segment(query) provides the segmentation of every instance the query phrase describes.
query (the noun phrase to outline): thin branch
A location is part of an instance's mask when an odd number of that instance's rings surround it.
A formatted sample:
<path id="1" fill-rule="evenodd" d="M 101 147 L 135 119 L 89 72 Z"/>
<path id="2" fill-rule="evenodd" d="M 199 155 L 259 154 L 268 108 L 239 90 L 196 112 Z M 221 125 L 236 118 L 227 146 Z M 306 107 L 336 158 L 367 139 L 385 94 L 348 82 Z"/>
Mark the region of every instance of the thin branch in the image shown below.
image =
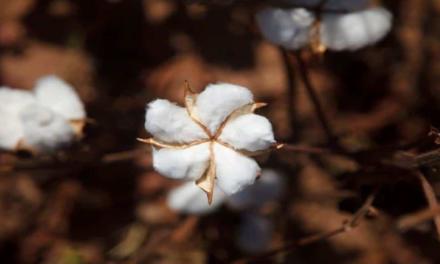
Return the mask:
<path id="1" fill-rule="evenodd" d="M 327 137 L 329 144 L 338 147 L 338 141 L 335 135 L 333 130 L 330 125 L 328 120 L 325 115 L 317 94 L 316 95 L 316 90 L 313 86 L 310 78 L 307 66 L 301 55 L 302 54 L 298 51 L 294 53 L 296 59 L 297 59 L 299 71 L 300 73 L 301 79 L 305 87 L 309 97 L 315 109 L 316 114 Z"/>
<path id="2" fill-rule="evenodd" d="M 348 220 L 343 222 L 341 226 L 335 229 L 328 231 L 309 236 L 288 244 L 284 246 L 270 251 L 255 257 L 246 259 L 242 259 L 235 262 L 236 264 L 241 263 L 246 263 L 250 262 L 261 261 L 282 253 L 293 250 L 301 246 L 304 246 L 327 239 L 340 234 L 345 233 L 350 231 L 359 225 L 360 221 L 369 214 L 372 208 L 372 205 L 376 196 L 378 189 L 375 189 L 367 198 L 363 204 L 355 213 L 352 218 Z"/>
<path id="3" fill-rule="evenodd" d="M 438 207 L 439 207 L 436 195 L 431 185 L 425 177 L 420 171 L 419 172 L 418 170 L 417 175 L 420 181 L 427 201 L 430 209 L 431 208 L 433 210 Z M 440 239 L 440 216 L 436 215 L 433 219 L 436 228 L 437 234 L 437 238 Z"/>
<path id="4" fill-rule="evenodd" d="M 292 137 L 291 135 L 290 140 L 291 142 L 295 141 L 295 137 L 297 128 L 297 110 L 295 106 L 295 102 L 294 102 L 296 95 L 295 82 L 294 73 L 294 69 L 290 60 L 289 53 L 284 48 L 280 47 L 280 51 L 282 55 L 283 62 L 287 79 L 288 90 L 287 99 L 287 104 L 289 115 L 290 125 Z"/>
<path id="5" fill-rule="evenodd" d="M 283 151 L 288 151 L 300 153 L 309 154 L 338 154 L 338 153 L 331 150 L 330 149 L 315 147 L 300 145 L 287 144 L 283 144 L 283 147 L 278 150 Z"/>
<path id="6" fill-rule="evenodd" d="M 433 208 L 431 207 L 426 208 L 417 212 L 408 214 L 401 217 L 396 221 L 396 226 L 398 230 L 402 231 L 406 231 L 426 221 L 431 220 L 436 217 L 440 216 L 440 206 L 438 206 Z"/>

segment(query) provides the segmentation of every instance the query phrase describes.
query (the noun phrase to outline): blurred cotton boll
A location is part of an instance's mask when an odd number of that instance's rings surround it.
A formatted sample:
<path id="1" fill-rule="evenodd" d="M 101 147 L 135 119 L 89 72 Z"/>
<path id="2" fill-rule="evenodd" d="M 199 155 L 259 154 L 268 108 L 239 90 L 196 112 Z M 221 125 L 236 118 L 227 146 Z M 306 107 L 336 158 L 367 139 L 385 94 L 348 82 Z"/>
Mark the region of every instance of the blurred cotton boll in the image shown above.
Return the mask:
<path id="1" fill-rule="evenodd" d="M 275 201 L 281 196 L 284 190 L 284 181 L 281 175 L 277 171 L 270 169 L 263 169 L 262 174 L 255 184 L 246 188 L 240 192 L 230 196 L 227 201 L 229 207 L 237 210 L 250 209 L 255 209 L 259 208 L 263 206 L 267 203 Z"/>
<path id="2" fill-rule="evenodd" d="M 303 8 L 291 9 L 290 10 L 278 8 L 267 8 L 257 13 L 256 18 L 262 34 L 268 40 L 278 45 L 281 45 L 288 49 L 297 49 L 301 48 L 309 43 L 310 29 L 315 19 L 315 15 Z"/>
<path id="3" fill-rule="evenodd" d="M 206 196 L 205 192 L 201 189 L 193 182 L 187 182 L 171 191 L 168 195 L 167 199 L 167 203 L 169 207 L 175 211 L 182 213 L 189 214 L 201 215 L 210 213 L 214 211 L 220 207 L 223 203 L 226 198 L 226 195 L 218 189 L 214 191 L 214 195 L 213 202 L 209 206 Z"/>
<path id="4" fill-rule="evenodd" d="M 262 252 L 267 250 L 269 246 L 272 237 L 273 229 L 273 225 L 270 220 L 263 216 L 257 214 L 249 213 L 244 213 L 241 218 L 241 222 L 239 228 L 236 240 L 236 243 L 239 248 L 244 251 L 251 254 Z"/>
<path id="5" fill-rule="evenodd" d="M 322 11 L 320 21 L 315 21 L 316 17 L 312 12 L 302 8 L 287 9 L 273 8 L 268 8 L 261 11 L 256 15 L 257 21 L 263 36 L 268 40 L 277 45 L 280 45 L 287 49 L 294 50 L 299 49 L 311 44 L 313 42 L 317 41 L 326 49 L 338 51 L 345 50 L 356 50 L 375 43 L 382 39 L 391 30 L 392 18 L 392 14 L 385 9 L 380 7 L 376 7 L 363 10 L 346 13 L 336 13 Z M 318 39 L 312 39 L 314 36 L 312 28 L 319 29 Z"/>
<path id="6" fill-rule="evenodd" d="M 345 14 L 325 14 L 323 17 L 321 29 L 321 40 L 327 48 L 338 51 L 341 50 L 355 50 L 375 43 L 384 37 L 388 33 L 391 28 L 392 16 L 386 9 L 378 7 L 362 11 Z"/>
<path id="7" fill-rule="evenodd" d="M 86 115 L 83 104 L 72 87 L 60 79 L 55 76 L 48 76 L 40 79 L 33 91 L 27 91 L 2 87 L 0 89 L 0 118 L 5 125 L 0 127 L 0 148 L 13 151 L 24 150 L 34 153 L 51 153 L 70 144 L 82 135 L 82 128 L 85 123 Z"/>

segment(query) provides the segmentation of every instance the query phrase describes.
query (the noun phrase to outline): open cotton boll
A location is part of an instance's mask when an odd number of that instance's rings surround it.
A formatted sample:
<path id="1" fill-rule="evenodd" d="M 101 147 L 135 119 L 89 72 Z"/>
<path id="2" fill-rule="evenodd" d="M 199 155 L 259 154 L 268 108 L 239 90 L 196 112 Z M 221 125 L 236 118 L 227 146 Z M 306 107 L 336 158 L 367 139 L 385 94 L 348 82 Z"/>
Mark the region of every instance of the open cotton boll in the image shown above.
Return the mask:
<path id="1" fill-rule="evenodd" d="M 206 193 L 201 189 L 193 182 L 188 182 L 174 189 L 168 194 L 167 201 L 168 206 L 175 211 L 182 213 L 191 214 L 201 215 L 210 213 L 214 211 L 220 207 L 223 203 L 226 197 L 226 195 L 217 188 L 214 192 L 213 196 L 213 201 L 210 206 L 206 198 Z"/>
<path id="2" fill-rule="evenodd" d="M 264 169 L 261 174 L 260 178 L 252 185 L 235 194 L 234 194 L 229 197 L 227 202 L 229 207 L 237 210 L 250 209 L 255 209 L 260 207 L 267 203 L 278 199 L 281 195 L 284 189 L 284 182 L 282 177 L 276 171 L 269 169 Z"/>
<path id="3" fill-rule="evenodd" d="M 246 114 L 238 117 L 233 120 L 229 121 L 224 128 L 221 135 L 219 139 L 233 146 L 237 149 L 244 149 L 250 151 L 254 151 L 263 150 L 268 148 L 275 143 L 272 127 L 270 122 L 264 117 L 259 115 L 253 114 Z"/>
<path id="4" fill-rule="evenodd" d="M 273 229 L 272 223 L 266 218 L 257 214 L 249 213 L 245 214 L 242 214 L 241 221 L 236 241 L 238 247 L 242 250 L 248 253 L 252 254 L 261 252 L 267 250 L 271 241 L 272 237 Z"/>
<path id="5" fill-rule="evenodd" d="M 219 188 L 228 195 L 230 195 L 240 191 L 247 186 L 253 184 L 257 176 L 260 172 L 260 168 L 256 162 L 256 161 L 248 157 L 242 155 L 231 149 L 217 143 L 214 143 L 214 154 L 216 165 L 216 169 L 217 183 Z"/>
<path id="6" fill-rule="evenodd" d="M 367 7 L 370 1 L 368 0 L 326 0 L 323 6 L 323 9 L 335 10 L 344 11 L 353 11 L 363 9 Z M 305 7 L 310 8 L 315 8 L 321 4 L 322 0 L 284 0 L 285 3 L 291 4 L 297 6 Z"/>
<path id="7" fill-rule="evenodd" d="M 73 130 L 68 121 L 62 116 L 43 106 L 37 104 L 33 104 L 25 107 L 20 113 L 20 118 L 22 122 L 24 131 L 23 144 L 30 147 L 33 150 L 39 152 L 52 152 L 73 142 L 75 135 Z"/>
<path id="8" fill-rule="evenodd" d="M 159 149 L 153 148 L 153 166 L 159 173 L 167 177 L 175 179 L 179 179 L 196 180 L 201 177 L 206 170 L 209 164 L 210 154 L 209 147 L 209 143 L 205 143 L 182 149 L 173 149 L 163 148 Z"/>
<path id="9" fill-rule="evenodd" d="M 325 46 L 332 50 L 355 50 L 371 44 L 375 43 L 384 37 L 390 31 L 392 20 L 392 14 L 383 8 L 378 7 L 362 11 L 345 14 L 324 14 L 322 18 L 321 31 L 321 40 Z"/>
<path id="10" fill-rule="evenodd" d="M 289 9 L 289 10 L 278 8 L 267 8 L 258 12 L 256 16 L 259 27 L 264 37 L 275 44 L 283 46 L 288 49 L 298 49 L 309 43 L 310 36 L 309 32 L 312 25 L 315 20 L 315 16 L 310 12 L 303 8 Z"/>
<path id="11" fill-rule="evenodd" d="M 186 143 L 203 139 L 207 137 L 202 128 L 192 121 L 185 108 L 180 107 L 166 100 L 158 99 L 148 104 L 145 119 L 145 129 L 156 138 L 163 141 L 171 143 Z"/>
<path id="12" fill-rule="evenodd" d="M 31 93 L 26 91 L 4 87 L 0 87 L 0 118 L 1 122 L 0 131 L 0 148 L 7 150 L 15 150 L 19 142 L 24 136 L 22 124 L 19 115 L 20 110 L 30 104 L 34 104 L 35 100 Z"/>
<path id="13" fill-rule="evenodd" d="M 195 106 L 197 115 L 205 126 L 209 129 L 211 133 L 215 133 L 220 124 L 225 120 L 225 118 L 238 108 L 247 104 L 253 103 L 253 95 L 247 88 L 236 85 L 224 83 L 212 84 L 207 86 L 203 92 L 198 95 Z"/>
<path id="14" fill-rule="evenodd" d="M 73 87 L 66 83 L 66 82 L 55 76 L 52 75 L 50 76 L 43 77 L 38 80 L 34 89 L 36 99 L 41 105 L 45 106 L 50 109 L 56 113 L 61 115 L 65 118 L 69 120 L 80 120 L 86 117 L 84 106 Z"/>

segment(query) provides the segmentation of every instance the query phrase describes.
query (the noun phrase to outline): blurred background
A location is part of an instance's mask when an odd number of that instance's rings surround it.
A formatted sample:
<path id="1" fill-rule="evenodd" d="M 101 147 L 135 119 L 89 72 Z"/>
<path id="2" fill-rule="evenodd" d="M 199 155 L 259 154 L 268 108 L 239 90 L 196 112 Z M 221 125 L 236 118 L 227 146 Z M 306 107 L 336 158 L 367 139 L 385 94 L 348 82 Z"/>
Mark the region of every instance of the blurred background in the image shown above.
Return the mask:
<path id="1" fill-rule="evenodd" d="M 170 0 L 0 0 L 0 85 L 31 90 L 36 79 L 47 74 L 55 74 L 73 85 L 86 105 L 90 123 L 80 144 L 58 155 L 56 160 L 0 152 L 0 263 L 230 263 L 237 260 L 269 263 L 440 263 L 440 246 L 431 217 L 407 228 L 397 228 L 395 223 L 429 206 L 418 180 L 405 169 L 382 165 L 400 155 L 418 155 L 436 148 L 435 133 L 428 134 L 432 126 L 440 128 L 440 0 L 379 1 L 394 15 L 393 28 L 386 38 L 375 45 L 355 52 L 328 52 L 320 56 L 303 53 L 311 79 L 333 128 L 340 137 L 341 145 L 355 153 L 355 157 L 298 153 L 285 150 L 276 151 L 261 161 L 261 167 L 274 169 L 285 178 L 285 191 L 278 200 L 269 203 L 259 210 L 271 223 L 271 234 L 259 252 L 248 252 L 246 244 L 258 243 L 258 236 L 239 240 L 242 216 L 225 206 L 206 216 L 182 214 L 172 211 L 166 204 L 167 193 L 181 183 L 162 177 L 152 169 L 149 147 L 136 142 L 137 137 L 147 137 L 143 124 L 146 103 L 156 98 L 163 98 L 182 103 L 184 81 L 188 80 L 194 90 L 201 91 L 207 84 L 220 81 L 243 85 L 252 90 L 258 100 L 270 104 L 259 112 L 272 121 L 277 141 L 326 148 L 326 139 L 298 75 L 297 62 L 291 56 L 293 84 L 290 88 L 282 54 L 279 49 L 262 38 L 254 20 L 255 13 L 267 1 L 202 1 L 198 3 Z M 311 235 L 336 229 L 358 209 L 375 186 L 380 186 L 374 205 L 374 213 L 350 231 L 305 246 L 283 251 L 269 259 L 248 258 L 252 256 Z M 440 189 L 435 160 L 423 168 L 434 189 Z"/>

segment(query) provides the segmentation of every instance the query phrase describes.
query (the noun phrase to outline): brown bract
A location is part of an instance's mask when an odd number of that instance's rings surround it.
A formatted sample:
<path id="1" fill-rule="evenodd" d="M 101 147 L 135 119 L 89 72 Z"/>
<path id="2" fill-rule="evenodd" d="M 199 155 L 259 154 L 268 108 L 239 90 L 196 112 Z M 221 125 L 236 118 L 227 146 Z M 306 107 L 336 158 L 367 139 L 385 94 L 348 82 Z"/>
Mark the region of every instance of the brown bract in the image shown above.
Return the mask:
<path id="1" fill-rule="evenodd" d="M 185 82 L 185 90 L 184 94 L 185 100 L 185 107 L 190 118 L 194 122 L 204 131 L 208 138 L 182 144 L 172 144 L 161 141 L 154 138 L 142 139 L 138 138 L 139 141 L 159 148 L 182 149 L 205 143 L 209 143 L 210 157 L 208 166 L 204 173 L 196 182 L 196 183 L 202 190 L 206 192 L 208 199 L 208 203 L 211 204 L 214 190 L 216 175 L 216 171 L 215 154 L 213 150 L 214 143 L 220 144 L 242 155 L 250 157 L 264 153 L 268 150 L 254 151 L 249 151 L 238 149 L 231 145 L 219 139 L 226 124 L 230 121 L 244 114 L 252 113 L 257 109 L 266 105 L 266 103 L 252 103 L 244 105 L 231 112 L 219 126 L 215 132 L 213 133 L 201 122 L 194 110 L 195 104 L 198 94 L 191 90 L 188 82 Z M 279 144 L 274 144 L 273 147 L 278 148 L 283 146 Z"/>

